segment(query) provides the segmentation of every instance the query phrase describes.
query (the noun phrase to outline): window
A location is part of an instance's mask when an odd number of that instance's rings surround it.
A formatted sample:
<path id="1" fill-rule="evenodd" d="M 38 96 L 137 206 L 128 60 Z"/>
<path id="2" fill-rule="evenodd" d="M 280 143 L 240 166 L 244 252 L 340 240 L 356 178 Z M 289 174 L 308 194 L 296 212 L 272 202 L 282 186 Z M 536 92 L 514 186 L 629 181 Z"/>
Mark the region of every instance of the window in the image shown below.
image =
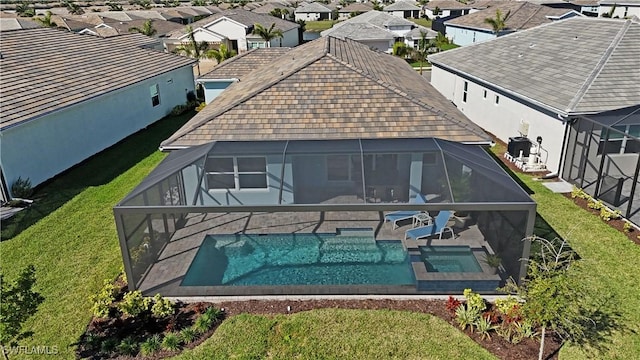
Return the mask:
<path id="1" fill-rule="evenodd" d="M 155 84 L 150 87 L 150 92 L 152 104 L 154 107 L 160 104 L 159 92 L 159 88 L 158 84 Z"/>
<path id="2" fill-rule="evenodd" d="M 487 97 L 487 90 L 483 90 L 483 99 L 486 99 Z"/>
<path id="3" fill-rule="evenodd" d="M 468 83 L 466 80 L 464 83 L 463 91 L 463 95 L 462 102 L 465 103 L 467 102 Z"/>
<path id="4" fill-rule="evenodd" d="M 236 190 L 249 189 L 267 189 L 266 157 L 211 157 L 207 159 L 205 167 L 207 178 L 208 189 L 232 189 Z"/>
<path id="5" fill-rule="evenodd" d="M 636 137 L 640 137 L 640 125 L 620 125 L 618 126 L 613 126 L 614 129 L 619 131 L 609 131 L 607 140 L 605 143 L 605 129 L 602 129 L 601 133 L 601 137 L 599 141 L 598 156 L 605 152 L 608 154 L 639 153 L 640 147 L 638 141 L 626 135 L 630 135 Z"/>
<path id="6" fill-rule="evenodd" d="M 497 94 L 495 97 L 495 105 L 498 105 L 499 103 L 500 98 Z"/>

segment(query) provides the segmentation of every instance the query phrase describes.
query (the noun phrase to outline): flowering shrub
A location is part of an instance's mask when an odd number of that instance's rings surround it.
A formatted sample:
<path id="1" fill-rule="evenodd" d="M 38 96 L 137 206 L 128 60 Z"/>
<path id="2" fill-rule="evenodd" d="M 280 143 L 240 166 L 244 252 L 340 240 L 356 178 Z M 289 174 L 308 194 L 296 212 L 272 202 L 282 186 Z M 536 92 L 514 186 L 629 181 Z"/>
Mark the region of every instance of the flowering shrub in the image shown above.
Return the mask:
<path id="1" fill-rule="evenodd" d="M 450 295 L 446 303 L 446 310 L 453 316 L 455 315 L 457 308 L 461 306 L 462 302 L 451 296 Z"/>

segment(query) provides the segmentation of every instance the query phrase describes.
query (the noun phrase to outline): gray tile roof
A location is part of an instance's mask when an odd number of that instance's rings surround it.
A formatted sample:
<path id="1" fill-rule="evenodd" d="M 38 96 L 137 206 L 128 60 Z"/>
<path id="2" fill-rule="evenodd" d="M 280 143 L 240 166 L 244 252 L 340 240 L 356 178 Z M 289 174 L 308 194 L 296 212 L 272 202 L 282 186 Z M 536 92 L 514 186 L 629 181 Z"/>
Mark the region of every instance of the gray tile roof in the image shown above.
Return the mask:
<path id="1" fill-rule="evenodd" d="M 408 20 L 400 18 L 384 12 L 376 11 L 372 10 L 336 24 L 331 28 L 320 33 L 323 36 L 334 36 L 342 39 L 347 38 L 358 40 L 391 39 L 398 37 L 396 33 L 388 30 L 388 26 L 392 25 L 396 26 L 401 25 L 409 26 L 416 29 L 416 24 Z"/>
<path id="2" fill-rule="evenodd" d="M 273 62 L 276 59 L 287 53 L 292 48 L 282 47 L 273 47 L 271 48 L 262 48 L 254 49 L 226 60 L 220 64 L 216 66 L 209 72 L 201 76 L 199 79 L 240 79 L 249 73 L 258 68 Z"/>
<path id="3" fill-rule="evenodd" d="M 364 12 L 370 11 L 373 7 L 370 5 L 366 3 L 352 3 L 342 8 L 337 12 L 341 13 Z"/>
<path id="4" fill-rule="evenodd" d="M 297 13 L 330 13 L 331 11 L 332 10 L 319 3 L 313 2 L 312 3 L 308 3 L 301 6 L 295 9 L 296 14 Z"/>
<path id="5" fill-rule="evenodd" d="M 253 26 L 257 23 L 265 27 L 270 27 L 272 23 L 275 23 L 275 27 L 285 32 L 295 28 L 299 28 L 298 24 L 294 22 L 284 20 L 270 15 L 257 13 L 242 9 L 230 9 L 189 24 L 194 30 L 200 27 L 205 27 L 215 21 L 223 17 L 225 17 L 249 27 Z M 170 34 L 170 38 L 179 38 L 187 33 L 185 26 L 182 30 L 175 31 Z"/>
<path id="6" fill-rule="evenodd" d="M 324 37 L 297 47 L 267 66 L 257 69 L 229 87 L 172 136 L 161 145 L 166 149 L 195 146 L 217 140 L 349 139 L 366 138 L 400 138 L 433 137 L 462 142 L 486 142 L 491 139 L 418 74 L 403 60 L 384 53 L 373 51 L 367 46 L 351 40 L 342 40 L 331 37 Z"/>
<path id="7" fill-rule="evenodd" d="M 20 30 L 27 29 L 39 28 L 40 26 L 38 23 L 29 19 L 19 18 L 2 17 L 0 20 L 0 31 Z"/>
<path id="8" fill-rule="evenodd" d="M 640 104 L 640 24 L 637 20 L 624 20 L 577 17 L 544 25 L 504 36 L 488 41 L 429 56 L 429 60 L 437 66 L 446 68 L 497 87 L 527 101 L 540 105 L 562 114 L 598 112 Z"/>
<path id="9" fill-rule="evenodd" d="M 573 11 L 569 9 L 555 8 L 534 4 L 527 2 L 503 2 L 483 10 L 473 13 L 455 18 L 446 22 L 445 25 L 492 31 L 492 26 L 484 22 L 486 18 L 495 18 L 496 11 L 500 10 L 503 16 L 509 14 L 505 22 L 506 27 L 504 31 L 516 31 L 530 28 L 553 21 L 551 18 L 563 17 Z"/>
<path id="10" fill-rule="evenodd" d="M 2 55 L 0 62 L 0 79 L 1 127 L 6 128 L 105 94 L 172 70 L 193 64 L 194 60 L 176 55 L 158 52 L 144 47 L 157 40 L 138 34 L 125 35 L 109 38 L 100 38 L 51 29 L 44 28 L 3 33 L 0 48 Z"/>
<path id="11" fill-rule="evenodd" d="M 430 0 L 425 6 L 427 9 L 434 10 L 437 8 L 444 10 L 451 10 L 472 9 L 476 7 L 471 3 L 464 3 L 454 0 Z"/>
<path id="12" fill-rule="evenodd" d="M 414 11 L 421 10 L 421 8 L 415 5 L 415 2 L 403 1 L 398 1 L 394 3 L 384 7 L 384 11 Z"/>

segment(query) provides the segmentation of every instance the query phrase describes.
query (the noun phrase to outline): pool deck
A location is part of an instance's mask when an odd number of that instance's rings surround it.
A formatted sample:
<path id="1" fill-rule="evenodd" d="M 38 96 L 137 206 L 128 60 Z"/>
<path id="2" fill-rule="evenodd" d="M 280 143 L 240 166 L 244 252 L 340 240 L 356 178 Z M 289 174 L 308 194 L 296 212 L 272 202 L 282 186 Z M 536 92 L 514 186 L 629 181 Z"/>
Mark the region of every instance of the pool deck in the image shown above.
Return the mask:
<path id="1" fill-rule="evenodd" d="M 181 283 L 206 236 L 212 234 L 233 234 L 336 233 L 336 229 L 345 228 L 369 228 L 374 230 L 376 241 L 385 240 L 402 241 L 410 255 L 415 254 L 419 246 L 435 244 L 440 245 L 467 245 L 474 249 L 483 249 L 489 247 L 476 225 L 456 224 L 455 238 L 434 239 L 414 241 L 404 239 L 405 231 L 413 226 L 410 218 L 395 230 L 390 222 L 385 224 L 383 212 L 343 212 L 245 213 L 228 213 L 188 214 L 185 226 L 177 231 L 144 277 L 139 288 L 146 295 L 161 293 L 179 297 L 200 296 L 225 296 L 299 294 L 315 294 L 319 295 L 340 294 L 421 294 L 435 291 L 424 286 L 420 291 L 420 284 L 426 281 L 450 281 L 485 280 L 490 278 L 494 282 L 498 282 L 501 276 L 497 275 L 481 261 L 484 273 L 471 274 L 467 273 L 462 274 L 450 273 L 427 273 L 425 263 L 411 263 L 418 283 L 414 285 L 348 285 L 322 286 L 310 285 L 288 286 L 180 286 Z"/>

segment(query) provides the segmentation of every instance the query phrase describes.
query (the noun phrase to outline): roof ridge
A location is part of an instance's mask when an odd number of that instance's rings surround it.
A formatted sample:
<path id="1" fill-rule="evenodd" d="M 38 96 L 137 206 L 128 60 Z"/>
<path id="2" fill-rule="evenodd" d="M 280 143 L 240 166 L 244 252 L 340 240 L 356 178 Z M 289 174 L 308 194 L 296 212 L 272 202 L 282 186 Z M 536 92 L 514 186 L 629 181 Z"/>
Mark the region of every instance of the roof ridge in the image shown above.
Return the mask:
<path id="1" fill-rule="evenodd" d="M 517 28 L 519 29 L 523 29 L 532 18 L 542 11 L 542 6 L 538 6 L 534 12 L 520 24 L 522 25 Z M 525 5 L 530 3 L 524 2 L 523 4 L 517 11 L 522 9 Z"/>
<path id="2" fill-rule="evenodd" d="M 258 50 L 260 48 L 255 48 L 243 53 L 236 56 L 234 56 L 226 60 L 231 60 L 229 61 L 224 61 L 220 63 L 219 63 L 215 66 L 208 72 L 200 76 L 199 78 L 201 78 L 214 71 L 218 70 L 227 66 L 233 63 L 239 59 L 241 59 L 249 54 L 250 54 Z"/>
<path id="3" fill-rule="evenodd" d="M 231 104 L 216 109 L 216 111 L 203 117 L 203 119 L 192 126 L 179 133 L 177 132 L 161 143 L 161 147 L 166 143 L 175 141 L 195 129 L 207 123 L 212 119 L 221 115 L 242 104 L 258 94 L 288 78 L 305 68 L 309 65 L 321 59 L 327 54 L 328 44 L 325 44 L 324 50 L 321 54 L 310 59 L 302 63 L 295 68 L 289 69 L 286 73 L 283 71 L 280 76 L 271 81 L 254 88 L 250 91 L 247 92 L 236 101 Z M 327 36 L 325 42 L 329 42 Z M 282 56 L 291 55 L 288 53 Z"/>
<path id="4" fill-rule="evenodd" d="M 567 109 L 565 109 L 566 113 L 572 112 L 585 95 L 604 67 L 630 27 L 633 22 L 627 19 L 620 30 L 612 41 L 610 45 L 606 50 L 603 55 L 578 91 L 574 97 L 569 103 Z"/>
<path id="5" fill-rule="evenodd" d="M 416 104 L 449 121 L 451 121 L 462 127 L 467 129 L 476 134 L 484 136 L 487 134 L 479 134 L 472 128 L 458 120 L 452 117 L 415 97 L 382 79 L 372 75 L 356 66 L 337 57 L 330 53 L 327 53 L 327 56 L 341 63 L 350 69 L 373 81 L 387 89 Z"/>

